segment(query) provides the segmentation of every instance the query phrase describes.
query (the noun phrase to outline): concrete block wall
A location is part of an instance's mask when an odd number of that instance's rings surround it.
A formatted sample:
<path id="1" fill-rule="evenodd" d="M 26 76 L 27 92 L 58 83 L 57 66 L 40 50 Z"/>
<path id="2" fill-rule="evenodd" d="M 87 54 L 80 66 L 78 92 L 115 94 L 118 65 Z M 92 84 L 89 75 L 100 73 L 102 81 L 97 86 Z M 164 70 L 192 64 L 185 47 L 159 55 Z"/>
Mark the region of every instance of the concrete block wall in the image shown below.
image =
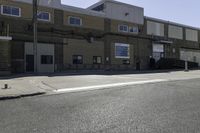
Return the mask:
<path id="1" fill-rule="evenodd" d="M 0 40 L 0 75 L 4 75 L 12 73 L 11 72 L 11 51 L 10 42 L 5 40 Z"/>

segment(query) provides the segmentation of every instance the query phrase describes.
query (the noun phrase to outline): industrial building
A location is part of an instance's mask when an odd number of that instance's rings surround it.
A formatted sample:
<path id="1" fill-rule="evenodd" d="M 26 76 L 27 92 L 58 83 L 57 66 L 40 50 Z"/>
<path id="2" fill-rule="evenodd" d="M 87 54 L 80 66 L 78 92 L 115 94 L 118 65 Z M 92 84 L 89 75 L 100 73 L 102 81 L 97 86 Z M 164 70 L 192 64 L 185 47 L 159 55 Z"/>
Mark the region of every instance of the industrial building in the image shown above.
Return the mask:
<path id="1" fill-rule="evenodd" d="M 38 41 L 35 55 L 33 41 L 33 23 L 32 19 L 33 13 L 32 4 L 32 0 L 0 0 L 0 75 L 5 75 L 13 73 L 27 73 L 36 71 L 40 73 L 53 72 L 60 72 L 73 69 L 88 70 L 124 70 L 149 69 L 149 60 L 151 56 L 157 61 L 162 58 L 166 58 L 191 61 L 200 64 L 200 29 L 193 27 L 145 16 L 144 15 L 144 8 L 111 0 L 103 0 L 85 9 L 70 6 L 61 4 L 61 0 L 40 0 L 38 10 Z"/>

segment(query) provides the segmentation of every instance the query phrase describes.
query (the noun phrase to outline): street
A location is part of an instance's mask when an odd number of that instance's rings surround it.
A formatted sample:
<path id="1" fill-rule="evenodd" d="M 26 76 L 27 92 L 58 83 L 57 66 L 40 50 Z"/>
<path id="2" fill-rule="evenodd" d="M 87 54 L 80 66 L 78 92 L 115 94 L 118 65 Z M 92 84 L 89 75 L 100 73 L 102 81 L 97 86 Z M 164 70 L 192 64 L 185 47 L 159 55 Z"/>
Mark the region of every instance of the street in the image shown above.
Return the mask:
<path id="1" fill-rule="evenodd" d="M 200 79 L 189 79 L 191 80 L 173 81 L 155 83 L 117 87 L 106 89 L 71 93 L 47 95 L 18 99 L 19 100 L 12 100 L 0 101 L 0 132 L 3 133 L 91 133 L 105 133 L 109 132 L 114 133 L 200 133 Z"/>

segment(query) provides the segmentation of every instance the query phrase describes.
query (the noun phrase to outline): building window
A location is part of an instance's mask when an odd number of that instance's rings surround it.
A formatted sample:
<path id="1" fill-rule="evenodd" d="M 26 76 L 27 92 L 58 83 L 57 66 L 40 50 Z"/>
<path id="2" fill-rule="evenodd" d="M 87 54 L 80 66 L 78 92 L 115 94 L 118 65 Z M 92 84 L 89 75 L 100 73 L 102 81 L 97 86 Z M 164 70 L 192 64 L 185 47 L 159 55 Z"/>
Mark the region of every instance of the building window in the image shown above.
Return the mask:
<path id="1" fill-rule="evenodd" d="M 77 17 L 73 17 L 71 16 L 67 19 L 69 19 L 69 23 L 70 25 L 81 26 L 82 24 L 82 19 Z"/>
<path id="2" fill-rule="evenodd" d="M 128 32 L 128 26 L 126 25 L 119 25 L 118 28 L 119 31 L 122 32 Z"/>
<path id="3" fill-rule="evenodd" d="M 10 16 L 21 17 L 21 8 L 11 6 L 1 5 L 1 14 Z"/>
<path id="4" fill-rule="evenodd" d="M 102 4 L 98 6 L 93 8 L 92 10 L 96 11 L 100 11 L 99 12 L 104 10 L 104 4 Z"/>
<path id="5" fill-rule="evenodd" d="M 138 31 L 138 27 L 129 27 L 129 32 L 131 33 L 138 34 L 139 30 Z"/>
<path id="6" fill-rule="evenodd" d="M 83 64 L 83 56 L 81 55 L 73 55 L 73 64 Z"/>
<path id="7" fill-rule="evenodd" d="M 49 12 L 45 12 L 39 11 L 38 14 L 38 20 L 46 21 L 50 21 L 50 13 Z"/>
<path id="8" fill-rule="evenodd" d="M 100 56 L 93 56 L 93 64 L 102 64 L 102 57 Z"/>
<path id="9" fill-rule="evenodd" d="M 117 43 L 115 43 L 115 58 L 123 58 L 127 59 L 130 58 L 130 53 L 129 46 L 130 48 L 129 44 Z"/>
<path id="10" fill-rule="evenodd" d="M 53 64 L 53 56 L 51 55 L 41 55 L 41 64 Z"/>

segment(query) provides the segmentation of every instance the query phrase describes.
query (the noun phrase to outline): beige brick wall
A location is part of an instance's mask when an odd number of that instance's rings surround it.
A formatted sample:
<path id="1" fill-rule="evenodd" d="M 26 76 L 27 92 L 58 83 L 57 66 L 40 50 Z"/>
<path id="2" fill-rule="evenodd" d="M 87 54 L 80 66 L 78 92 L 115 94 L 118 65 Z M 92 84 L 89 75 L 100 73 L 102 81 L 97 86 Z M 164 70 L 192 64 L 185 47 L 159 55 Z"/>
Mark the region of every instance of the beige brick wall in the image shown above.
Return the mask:
<path id="1" fill-rule="evenodd" d="M 9 41 L 4 41 L 0 40 L 0 71 L 10 71 L 11 59 L 11 52 L 10 45 Z"/>
<path id="2" fill-rule="evenodd" d="M 72 56 L 75 55 L 82 55 L 83 57 L 83 64 L 93 64 L 93 56 L 101 56 L 102 58 L 102 64 L 104 60 L 104 46 L 103 42 L 96 41 L 92 43 L 89 43 L 85 40 L 68 39 L 68 44 L 66 45 L 64 45 L 64 65 L 73 64 Z"/>

